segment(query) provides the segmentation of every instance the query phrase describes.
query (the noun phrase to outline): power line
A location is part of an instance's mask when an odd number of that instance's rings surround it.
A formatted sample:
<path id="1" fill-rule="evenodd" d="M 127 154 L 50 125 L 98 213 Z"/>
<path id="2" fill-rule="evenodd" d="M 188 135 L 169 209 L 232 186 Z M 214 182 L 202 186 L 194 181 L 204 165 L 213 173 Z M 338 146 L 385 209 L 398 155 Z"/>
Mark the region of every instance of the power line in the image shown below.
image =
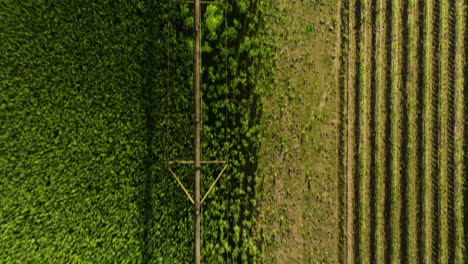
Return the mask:
<path id="1" fill-rule="evenodd" d="M 184 3 L 194 3 L 194 29 L 195 33 L 194 40 L 194 64 L 193 68 L 194 106 L 194 117 L 195 121 L 194 132 L 194 161 L 167 161 L 168 170 L 169 170 L 185 193 L 194 205 L 194 217 L 195 224 L 194 231 L 195 235 L 194 252 L 194 260 L 195 264 L 201 264 L 201 223 L 202 209 L 201 204 L 207 197 L 227 168 L 229 164 L 225 161 L 201 161 L 201 125 L 202 121 L 201 88 L 201 4 L 215 4 L 218 2 L 197 0 L 190 1 L 186 0 L 168 0 L 169 2 Z M 172 164 L 194 164 L 194 177 L 195 185 L 194 190 L 195 194 L 192 198 L 188 191 L 172 169 L 168 166 Z M 221 163 L 225 164 L 223 168 L 211 185 L 205 195 L 201 199 L 201 174 L 202 164 L 217 164 Z M 227 88 L 227 71 L 226 73 L 226 90 Z M 228 113 L 225 110 L 225 116 Z"/>

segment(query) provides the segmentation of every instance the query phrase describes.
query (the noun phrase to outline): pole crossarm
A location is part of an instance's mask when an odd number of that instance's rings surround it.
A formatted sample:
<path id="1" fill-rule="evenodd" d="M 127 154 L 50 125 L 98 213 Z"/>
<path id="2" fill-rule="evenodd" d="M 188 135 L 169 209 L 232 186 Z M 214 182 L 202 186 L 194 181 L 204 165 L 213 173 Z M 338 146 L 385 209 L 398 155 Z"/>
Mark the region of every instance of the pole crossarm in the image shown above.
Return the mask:
<path id="1" fill-rule="evenodd" d="M 188 191 L 183 184 L 179 179 L 172 169 L 169 167 L 167 167 L 168 169 L 179 184 L 185 193 L 192 203 L 192 204 L 196 204 L 195 203 L 193 199 L 190 195 Z"/>
<path id="2" fill-rule="evenodd" d="M 208 190 L 203 197 L 200 202 L 201 204 L 207 198 L 209 194 L 212 190 L 228 166 L 227 161 L 203 161 L 200 163 L 205 164 L 225 164 L 225 165 L 221 171 L 211 185 Z M 180 180 L 172 169 L 168 166 L 168 169 L 181 187 L 185 193 L 192 203 L 193 204 L 194 204 L 194 200 L 193 199 L 190 195 L 188 191 Z M 169 164 L 194 164 L 194 162 L 192 161 L 169 161 Z"/>
<path id="3" fill-rule="evenodd" d="M 203 202 L 207 197 L 217 182 L 224 172 L 228 166 L 228 164 L 226 164 L 221 171 L 217 177 L 211 185 L 210 187 L 202 199 L 200 203 L 204 203 Z"/>
<path id="4" fill-rule="evenodd" d="M 200 161 L 201 164 L 225 164 L 228 162 L 226 161 L 220 160 L 216 160 L 214 161 Z M 192 161 L 168 161 L 168 164 L 193 164 L 196 162 Z"/>

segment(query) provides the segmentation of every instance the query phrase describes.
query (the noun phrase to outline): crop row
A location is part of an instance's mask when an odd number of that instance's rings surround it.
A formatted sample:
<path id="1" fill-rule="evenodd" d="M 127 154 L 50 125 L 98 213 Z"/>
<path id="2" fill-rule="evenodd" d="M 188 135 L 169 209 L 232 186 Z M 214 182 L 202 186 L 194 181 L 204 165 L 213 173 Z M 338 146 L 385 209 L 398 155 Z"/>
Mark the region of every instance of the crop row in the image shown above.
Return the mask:
<path id="1" fill-rule="evenodd" d="M 393 0 L 362 0 L 358 1 L 341 1 L 340 56 L 341 63 L 338 72 L 340 121 L 338 126 L 340 138 L 338 154 L 339 166 L 338 172 L 344 183 L 339 191 L 343 206 L 340 211 L 346 228 L 342 231 L 343 239 L 339 246 L 341 258 L 349 263 L 431 263 L 435 260 L 441 263 L 462 263 L 466 261 L 465 218 L 466 180 L 467 174 L 465 162 L 466 142 L 466 52 L 466 4 L 463 0 L 455 1 Z"/>

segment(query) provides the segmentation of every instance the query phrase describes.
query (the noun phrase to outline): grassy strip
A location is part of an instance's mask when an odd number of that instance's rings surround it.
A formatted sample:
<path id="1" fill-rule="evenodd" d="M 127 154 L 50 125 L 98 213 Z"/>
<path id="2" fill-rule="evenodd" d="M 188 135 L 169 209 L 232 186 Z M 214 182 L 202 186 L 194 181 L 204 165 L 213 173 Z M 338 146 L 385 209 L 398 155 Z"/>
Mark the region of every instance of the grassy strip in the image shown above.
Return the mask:
<path id="1" fill-rule="evenodd" d="M 349 41 L 348 80 L 348 129 L 348 143 L 347 188 L 348 197 L 347 198 L 347 263 L 354 263 L 355 257 L 355 238 L 356 234 L 355 225 L 355 192 L 356 188 L 355 184 L 356 166 L 356 146 L 357 142 L 356 133 L 357 126 L 356 125 L 357 116 L 356 107 L 356 60 L 356 51 L 357 47 L 356 38 L 356 33 L 354 29 L 356 22 L 355 1 L 350 1 L 350 12 L 349 23 L 350 27 L 349 36 Z"/>
<path id="2" fill-rule="evenodd" d="M 369 0 L 360 0 L 360 14 L 361 24 L 359 30 L 360 37 L 359 70 L 360 77 L 359 78 L 359 125 L 360 129 L 359 134 L 359 213 L 359 263 L 370 263 L 370 203 L 369 199 L 370 181 L 371 150 L 370 139 L 370 118 L 371 82 L 371 61 L 370 61 L 372 34 L 371 7 Z"/>
<path id="3" fill-rule="evenodd" d="M 387 79 L 388 77 L 388 65 L 386 64 L 388 56 L 387 51 L 387 35 L 388 23 L 386 14 L 388 11 L 388 1 L 384 0 L 378 1 L 377 34 L 377 44 L 376 49 L 377 53 L 376 78 L 376 91 L 377 95 L 376 102 L 376 138 L 377 136 L 376 146 L 377 150 L 375 162 L 376 170 L 376 192 L 375 203 L 376 211 L 375 219 L 376 231 L 374 236 L 375 250 L 375 263 L 385 263 L 385 257 L 386 253 L 385 248 L 385 240 L 386 236 L 385 225 L 386 224 L 385 213 L 386 188 L 385 179 L 388 173 L 387 162 L 387 147 L 386 142 L 388 137 L 387 130 L 388 111 L 387 104 L 388 106 L 387 96 L 389 92 Z"/>
<path id="4" fill-rule="evenodd" d="M 440 57 L 441 63 L 440 72 L 441 84 L 439 96 L 440 100 L 439 117 L 440 140 L 439 153 L 440 174 L 438 179 L 439 193 L 439 200 L 438 200 L 440 211 L 438 222 L 439 222 L 439 259 L 440 263 L 448 263 L 449 259 L 449 244 L 448 201 L 449 196 L 448 191 L 449 187 L 448 185 L 449 155 L 448 150 L 449 140 L 449 130 L 448 126 L 449 120 L 448 111 L 450 106 L 448 101 L 448 97 L 450 92 L 450 77 L 449 66 L 450 62 L 449 47 L 451 39 L 449 27 L 449 6 L 450 4 L 448 0 L 441 0 L 441 46 Z"/>
<path id="5" fill-rule="evenodd" d="M 392 236 L 391 247 L 391 262 L 394 263 L 400 262 L 401 244 L 401 205 L 402 201 L 401 194 L 401 167 L 402 155 L 401 151 L 402 141 L 401 137 L 403 124 L 402 123 L 402 81 L 401 77 L 402 71 L 402 32 L 398 29 L 402 29 L 402 4 L 400 0 L 392 1 L 392 59 L 392 69 L 391 73 L 392 77 L 392 109 L 391 118 L 392 128 L 391 132 L 392 152 L 392 162 L 391 183 L 392 187 L 391 200 L 391 224 L 390 222 Z"/>
<path id="6" fill-rule="evenodd" d="M 467 260 L 465 258 L 466 250 L 465 246 L 464 223 L 464 210 L 466 205 L 464 205 L 464 189 L 466 170 L 466 166 L 464 162 L 464 145 L 466 141 L 464 128 L 466 120 L 465 111 L 465 107 L 466 98 L 464 98 L 465 88 L 464 70 L 466 66 L 465 58 L 466 41 L 465 37 L 466 31 L 466 1 L 458 0 L 456 3 L 456 35 L 455 82 L 455 168 L 455 190 L 454 194 L 455 204 L 455 263 L 463 263 Z"/>
<path id="7" fill-rule="evenodd" d="M 434 255 L 433 248 L 433 228 L 435 221 L 433 217 L 434 203 L 433 181 L 436 171 L 434 167 L 435 158 L 434 154 L 436 151 L 434 144 L 435 139 L 433 131 L 436 129 L 434 125 L 434 117 L 437 111 L 436 106 L 433 101 L 433 96 L 435 92 L 433 59 L 434 61 L 434 37 L 433 33 L 434 29 L 434 4 L 432 0 L 427 0 L 425 3 L 425 18 L 426 16 L 424 43 L 424 86 L 425 90 L 424 97 L 424 124 L 423 147 L 424 151 L 423 194 L 424 198 L 423 211 L 423 239 L 424 243 L 423 247 L 424 263 L 431 263 Z"/>
<path id="8" fill-rule="evenodd" d="M 420 161 L 420 157 L 418 151 L 418 146 L 420 142 L 418 137 L 419 133 L 418 129 L 418 125 L 421 121 L 418 116 L 419 103 L 419 79 L 419 71 L 418 58 L 421 54 L 418 53 L 419 34 L 419 12 L 417 0 L 410 0 L 408 8 L 408 44 L 408 74 L 406 86 L 407 92 L 407 106 L 409 118 L 408 119 L 408 135 L 409 133 L 407 160 L 407 190 L 405 194 L 407 203 L 406 210 L 407 227 L 405 235 L 407 242 L 407 259 L 409 264 L 415 264 L 420 262 L 418 258 L 418 222 L 418 208 L 417 189 L 418 165 Z"/>

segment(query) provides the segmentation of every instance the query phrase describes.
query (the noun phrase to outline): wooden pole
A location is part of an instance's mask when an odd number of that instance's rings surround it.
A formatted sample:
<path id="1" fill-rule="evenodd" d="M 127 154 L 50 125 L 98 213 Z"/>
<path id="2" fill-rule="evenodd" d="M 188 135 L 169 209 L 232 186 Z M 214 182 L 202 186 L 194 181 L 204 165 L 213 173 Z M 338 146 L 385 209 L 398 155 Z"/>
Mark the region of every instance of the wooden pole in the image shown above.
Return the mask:
<path id="1" fill-rule="evenodd" d="M 201 111 L 200 92 L 201 80 L 200 76 L 201 60 L 201 53 L 200 49 L 201 41 L 201 29 L 200 24 L 201 13 L 200 0 L 195 0 L 195 4 L 194 9 L 195 9 L 194 20 L 195 35 L 194 52 L 194 77 L 195 119 L 195 136 L 194 141 L 195 155 L 194 159 L 195 179 L 195 264 L 200 264 L 201 260 L 201 208 L 200 195 L 201 162 Z"/>
<path id="2" fill-rule="evenodd" d="M 202 164 L 226 164 L 228 161 L 213 160 L 215 161 L 201 161 L 201 93 L 200 89 L 201 85 L 201 3 L 217 4 L 215 3 L 222 4 L 219 2 L 215 2 L 203 0 L 168 0 L 169 2 L 186 3 L 194 3 L 194 54 L 193 79 L 195 107 L 194 112 L 195 125 L 194 130 L 194 161 L 169 161 L 168 164 L 194 164 L 194 181 L 195 179 L 194 190 L 195 194 L 193 200 L 187 190 L 172 169 L 169 166 L 168 169 L 194 205 L 194 216 L 195 220 L 194 233 L 195 241 L 194 246 L 194 260 L 195 264 L 201 264 L 201 203 L 208 195 L 227 167 L 226 165 L 210 187 L 205 196 L 201 200 L 201 185 L 200 181 L 201 177 L 201 168 Z"/>

